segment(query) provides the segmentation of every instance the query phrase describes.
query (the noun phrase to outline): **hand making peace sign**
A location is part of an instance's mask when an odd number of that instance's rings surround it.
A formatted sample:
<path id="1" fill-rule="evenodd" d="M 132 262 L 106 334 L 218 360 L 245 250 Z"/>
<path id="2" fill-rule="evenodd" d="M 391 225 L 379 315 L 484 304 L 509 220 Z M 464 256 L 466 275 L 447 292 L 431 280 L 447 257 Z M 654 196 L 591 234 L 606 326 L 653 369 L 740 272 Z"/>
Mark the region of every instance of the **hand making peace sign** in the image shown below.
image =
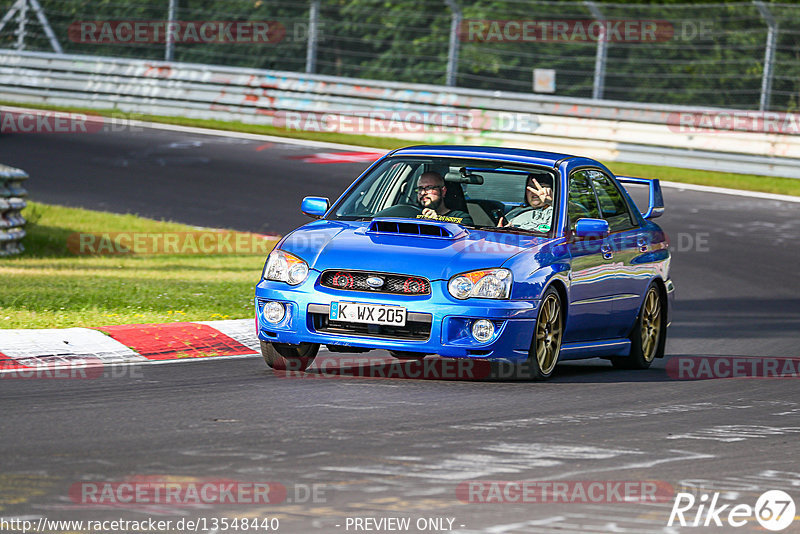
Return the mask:
<path id="1" fill-rule="evenodd" d="M 552 195 L 552 187 L 548 186 L 542 186 L 537 179 L 530 177 L 528 183 L 526 186 L 526 200 L 530 208 L 539 209 L 551 204 L 553 200 Z M 504 217 L 501 217 L 498 223 L 498 227 L 507 227 L 512 225 L 511 221 L 506 221 Z M 531 179 L 533 185 L 531 185 Z"/>
<path id="2" fill-rule="evenodd" d="M 538 198 L 542 204 L 548 204 L 552 202 L 552 189 L 548 187 L 543 187 L 534 177 L 533 181 L 534 187 L 529 185 L 525 188 Z"/>

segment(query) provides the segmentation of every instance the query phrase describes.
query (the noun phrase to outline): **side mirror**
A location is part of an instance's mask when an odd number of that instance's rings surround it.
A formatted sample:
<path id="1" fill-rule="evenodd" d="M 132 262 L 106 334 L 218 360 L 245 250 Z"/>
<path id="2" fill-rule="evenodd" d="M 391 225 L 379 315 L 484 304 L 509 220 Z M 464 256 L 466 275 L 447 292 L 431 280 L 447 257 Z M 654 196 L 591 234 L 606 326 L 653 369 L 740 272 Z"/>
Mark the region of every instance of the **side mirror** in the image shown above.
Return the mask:
<path id="1" fill-rule="evenodd" d="M 319 219 L 329 210 L 329 199 L 322 197 L 314 197 L 308 196 L 303 199 L 301 205 L 301 211 L 305 214 L 313 218 Z"/>
<path id="2" fill-rule="evenodd" d="M 594 238 L 604 237 L 608 235 L 610 231 L 608 222 L 603 219 L 584 218 L 578 220 L 575 226 L 575 235 L 578 237 L 596 237 Z"/>

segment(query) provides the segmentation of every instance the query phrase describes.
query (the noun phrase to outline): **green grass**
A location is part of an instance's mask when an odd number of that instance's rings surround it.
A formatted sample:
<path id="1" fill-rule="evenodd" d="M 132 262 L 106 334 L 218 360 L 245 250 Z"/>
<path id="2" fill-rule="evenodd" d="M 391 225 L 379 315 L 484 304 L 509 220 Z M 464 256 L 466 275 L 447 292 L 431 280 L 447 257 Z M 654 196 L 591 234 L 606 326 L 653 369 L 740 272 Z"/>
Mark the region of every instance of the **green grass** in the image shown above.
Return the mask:
<path id="1" fill-rule="evenodd" d="M 0 105 L 21 106 L 21 105 L 44 109 L 110 116 L 154 122 L 231 131 L 235 131 L 346 144 L 384 149 L 388 150 L 407 146 L 412 143 L 406 140 L 399 139 L 325 132 L 307 132 L 278 128 L 266 125 L 255 125 L 246 123 L 135 114 L 124 114 L 118 110 L 54 106 L 35 104 L 25 104 L 5 101 Z M 618 162 L 604 162 L 615 174 L 655 178 L 670 181 L 763 192 L 800 196 L 800 180 L 796 179 L 744 174 L 738 174 L 660 166 L 643 165 Z"/>
<path id="2" fill-rule="evenodd" d="M 17 257 L 0 260 L 0 277 L 3 281 L 3 289 L 0 293 L 0 328 L 46 328 L 122 324 L 246 318 L 252 317 L 252 295 L 264 261 L 264 254 L 110 255 L 75 255 L 67 249 L 67 238 L 75 232 L 186 232 L 198 229 L 177 223 L 150 220 L 131 215 L 122 215 L 34 203 L 30 203 L 23 213 L 29 222 L 24 243 L 26 251 Z"/>

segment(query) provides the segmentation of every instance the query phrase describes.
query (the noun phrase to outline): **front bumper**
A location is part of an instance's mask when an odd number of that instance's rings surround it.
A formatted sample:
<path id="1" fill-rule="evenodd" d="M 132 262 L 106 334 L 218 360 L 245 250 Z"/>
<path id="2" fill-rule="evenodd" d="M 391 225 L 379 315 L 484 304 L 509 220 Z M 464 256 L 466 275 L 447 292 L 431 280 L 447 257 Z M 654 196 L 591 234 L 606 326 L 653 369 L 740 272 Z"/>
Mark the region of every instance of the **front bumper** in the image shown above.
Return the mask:
<path id="1" fill-rule="evenodd" d="M 538 301 L 524 301 L 477 299 L 457 300 L 447 292 L 446 281 L 432 281 L 430 295 L 412 296 L 332 289 L 320 286 L 317 282 L 319 274 L 312 270 L 308 279 L 300 285 L 293 287 L 281 282 L 262 280 L 256 287 L 255 308 L 258 337 L 263 341 L 289 344 L 312 343 L 345 347 L 426 353 L 455 358 L 474 358 L 520 362 L 527 358 L 534 330 Z M 327 322 L 327 315 L 331 302 L 343 301 L 402 306 L 407 309 L 407 329 L 399 329 L 367 327 L 363 325 L 353 328 L 339 328 Z M 485 318 L 493 322 L 495 329 L 494 337 L 484 342 L 479 342 L 471 336 L 472 321 Z M 264 303 L 274 300 L 285 305 L 286 311 L 284 318 L 276 324 L 267 322 L 262 314 Z"/>

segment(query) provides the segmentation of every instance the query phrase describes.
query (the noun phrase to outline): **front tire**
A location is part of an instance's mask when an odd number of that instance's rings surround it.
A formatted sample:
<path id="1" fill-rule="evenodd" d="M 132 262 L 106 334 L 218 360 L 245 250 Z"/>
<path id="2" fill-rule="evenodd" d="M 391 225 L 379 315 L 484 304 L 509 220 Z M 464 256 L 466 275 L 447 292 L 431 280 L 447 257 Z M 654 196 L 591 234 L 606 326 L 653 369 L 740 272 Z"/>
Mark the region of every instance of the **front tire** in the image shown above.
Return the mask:
<path id="1" fill-rule="evenodd" d="M 560 294 L 551 286 L 544 294 L 539 310 L 533 337 L 527 361 L 523 365 L 523 375 L 532 380 L 545 380 L 551 377 L 559 358 L 563 336 L 564 314 Z"/>
<path id="2" fill-rule="evenodd" d="M 319 349 L 319 344 L 305 343 L 295 345 L 275 343 L 271 343 L 260 340 L 262 355 L 267 365 L 272 369 L 286 371 L 305 371 L 313 362 Z"/>
<path id="3" fill-rule="evenodd" d="M 630 337 L 631 343 L 631 351 L 629 357 L 616 357 L 611 360 L 614 367 L 625 369 L 648 369 L 655 358 L 660 358 L 664 356 L 666 336 L 666 328 L 663 298 L 659 289 L 655 284 L 651 284 L 646 293 L 645 298 Z"/>

